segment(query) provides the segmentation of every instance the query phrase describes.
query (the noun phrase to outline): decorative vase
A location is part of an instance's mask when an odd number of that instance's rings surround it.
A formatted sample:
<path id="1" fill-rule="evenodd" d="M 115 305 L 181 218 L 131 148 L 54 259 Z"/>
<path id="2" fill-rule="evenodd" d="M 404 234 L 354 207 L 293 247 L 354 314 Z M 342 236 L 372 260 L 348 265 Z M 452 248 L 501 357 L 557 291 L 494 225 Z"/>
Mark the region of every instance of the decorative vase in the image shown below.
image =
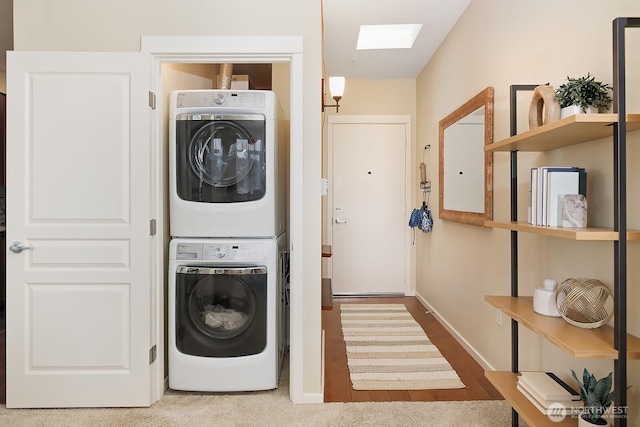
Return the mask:
<path id="1" fill-rule="evenodd" d="M 588 106 L 584 112 L 583 112 L 581 107 L 576 105 L 572 105 L 565 107 L 561 108 L 560 113 L 560 119 L 573 115 L 578 114 L 598 114 L 599 112 L 597 107 L 592 106 Z"/>
<path id="2" fill-rule="evenodd" d="M 610 426 L 610 425 L 607 420 L 603 419 L 604 418 L 599 419 L 600 423 L 594 423 L 586 419 L 585 419 L 582 415 L 578 417 L 578 427 L 605 427 Z"/>
<path id="3" fill-rule="evenodd" d="M 557 309 L 556 296 L 556 292 L 558 284 L 556 280 L 550 279 L 545 279 L 543 282 L 543 287 L 539 287 L 534 290 L 533 303 L 533 310 L 537 313 L 548 316 L 555 317 L 561 317 L 561 316 Z"/>

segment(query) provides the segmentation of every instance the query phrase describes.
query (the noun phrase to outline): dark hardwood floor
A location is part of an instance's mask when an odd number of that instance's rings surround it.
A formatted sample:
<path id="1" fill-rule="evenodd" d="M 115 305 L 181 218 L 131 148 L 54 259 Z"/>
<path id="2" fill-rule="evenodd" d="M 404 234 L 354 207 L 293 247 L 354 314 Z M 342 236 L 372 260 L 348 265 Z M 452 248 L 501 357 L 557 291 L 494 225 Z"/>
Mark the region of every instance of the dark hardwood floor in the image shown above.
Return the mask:
<path id="1" fill-rule="evenodd" d="M 437 320 L 433 315 L 427 313 L 425 308 L 415 297 L 379 298 L 334 298 L 332 310 L 322 310 L 322 324 L 325 331 L 325 387 L 324 398 L 325 402 L 401 401 L 453 401 L 476 400 L 499 400 L 504 399 L 484 376 L 484 370 Z M 425 331 L 432 342 L 449 362 L 467 387 L 463 389 L 363 391 L 352 389 L 347 365 L 346 350 L 342 334 L 340 318 L 340 303 L 404 303 L 408 310 Z"/>

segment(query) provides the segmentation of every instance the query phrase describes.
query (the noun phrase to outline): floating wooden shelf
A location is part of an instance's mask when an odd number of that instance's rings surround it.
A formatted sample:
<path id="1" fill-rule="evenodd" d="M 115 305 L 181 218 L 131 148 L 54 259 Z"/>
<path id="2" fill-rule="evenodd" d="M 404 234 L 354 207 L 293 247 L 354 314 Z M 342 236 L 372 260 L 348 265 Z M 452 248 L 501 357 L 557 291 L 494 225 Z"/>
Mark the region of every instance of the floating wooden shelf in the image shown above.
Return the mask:
<path id="1" fill-rule="evenodd" d="M 614 341 L 613 328 L 607 325 L 593 329 L 584 329 L 571 325 L 561 318 L 545 316 L 533 311 L 533 298 L 528 296 L 519 297 L 501 296 L 484 296 L 486 301 L 503 312 L 510 317 L 546 339 L 573 357 L 579 358 L 618 359 L 618 352 L 614 347 Z M 640 339 L 627 333 L 627 359 L 640 359 Z"/>
<path id="2" fill-rule="evenodd" d="M 539 127 L 485 146 L 484 150 L 489 152 L 532 151 L 546 151 L 569 146 L 614 135 L 612 124 L 617 123 L 617 114 L 577 114 Z M 640 114 L 627 114 L 627 132 L 640 129 Z"/>
<path id="3" fill-rule="evenodd" d="M 322 256 L 323 257 L 325 258 L 333 256 L 332 255 L 332 249 L 331 245 L 322 245 L 322 250 L 321 248 Z"/>
<path id="4" fill-rule="evenodd" d="M 325 310 L 330 310 L 333 308 L 332 289 L 331 279 L 323 278 L 321 284 L 322 282 L 322 293 L 321 291 L 322 309 Z"/>
<path id="5" fill-rule="evenodd" d="M 332 288 L 331 279 L 327 278 L 322 278 L 322 290 L 321 294 L 322 304 L 322 310 L 330 310 L 333 308 L 332 297 Z M 323 258 L 330 258 L 332 255 L 332 250 L 331 245 L 323 245 L 321 250 Z"/>
<path id="6" fill-rule="evenodd" d="M 484 226 L 510 230 L 548 236 L 556 237 L 574 240 L 589 241 L 614 241 L 618 240 L 618 233 L 611 228 L 601 228 L 593 227 L 579 228 L 536 226 L 530 224 L 526 222 L 509 221 L 505 222 L 495 221 L 485 221 Z M 630 229 L 627 233 L 627 240 L 640 240 L 640 231 Z"/>
<path id="7" fill-rule="evenodd" d="M 493 385 L 505 398 L 524 420 L 528 425 L 538 427 L 545 426 L 564 427 L 577 426 L 578 422 L 577 418 L 566 417 L 562 422 L 554 422 L 546 415 L 539 410 L 516 388 L 518 375 L 508 371 L 485 371 L 485 375 Z"/>

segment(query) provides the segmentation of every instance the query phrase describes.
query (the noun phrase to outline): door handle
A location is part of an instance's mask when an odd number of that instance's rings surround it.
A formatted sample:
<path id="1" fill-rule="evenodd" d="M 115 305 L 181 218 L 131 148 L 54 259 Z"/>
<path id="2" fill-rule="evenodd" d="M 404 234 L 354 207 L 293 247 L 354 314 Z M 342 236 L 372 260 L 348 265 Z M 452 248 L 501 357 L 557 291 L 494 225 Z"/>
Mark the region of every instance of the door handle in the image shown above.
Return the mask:
<path id="1" fill-rule="evenodd" d="M 29 246 L 26 246 L 24 245 L 20 242 L 13 242 L 10 247 L 9 249 L 13 252 L 16 253 L 20 253 L 25 250 L 28 250 L 33 249 Z"/>
<path id="2" fill-rule="evenodd" d="M 348 222 L 345 220 L 339 219 L 335 219 L 335 223 L 338 224 L 344 224 Z"/>

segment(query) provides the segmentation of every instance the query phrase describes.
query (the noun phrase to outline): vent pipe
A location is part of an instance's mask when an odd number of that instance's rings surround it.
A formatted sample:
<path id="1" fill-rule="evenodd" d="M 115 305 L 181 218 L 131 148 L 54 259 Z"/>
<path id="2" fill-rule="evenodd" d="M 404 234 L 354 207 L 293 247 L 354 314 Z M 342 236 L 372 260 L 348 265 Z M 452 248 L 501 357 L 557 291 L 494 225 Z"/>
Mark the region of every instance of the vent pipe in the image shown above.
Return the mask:
<path id="1" fill-rule="evenodd" d="M 220 89 L 224 89 L 227 90 L 231 89 L 231 85 L 233 72 L 233 64 L 225 63 L 221 64 L 220 71 Z"/>

